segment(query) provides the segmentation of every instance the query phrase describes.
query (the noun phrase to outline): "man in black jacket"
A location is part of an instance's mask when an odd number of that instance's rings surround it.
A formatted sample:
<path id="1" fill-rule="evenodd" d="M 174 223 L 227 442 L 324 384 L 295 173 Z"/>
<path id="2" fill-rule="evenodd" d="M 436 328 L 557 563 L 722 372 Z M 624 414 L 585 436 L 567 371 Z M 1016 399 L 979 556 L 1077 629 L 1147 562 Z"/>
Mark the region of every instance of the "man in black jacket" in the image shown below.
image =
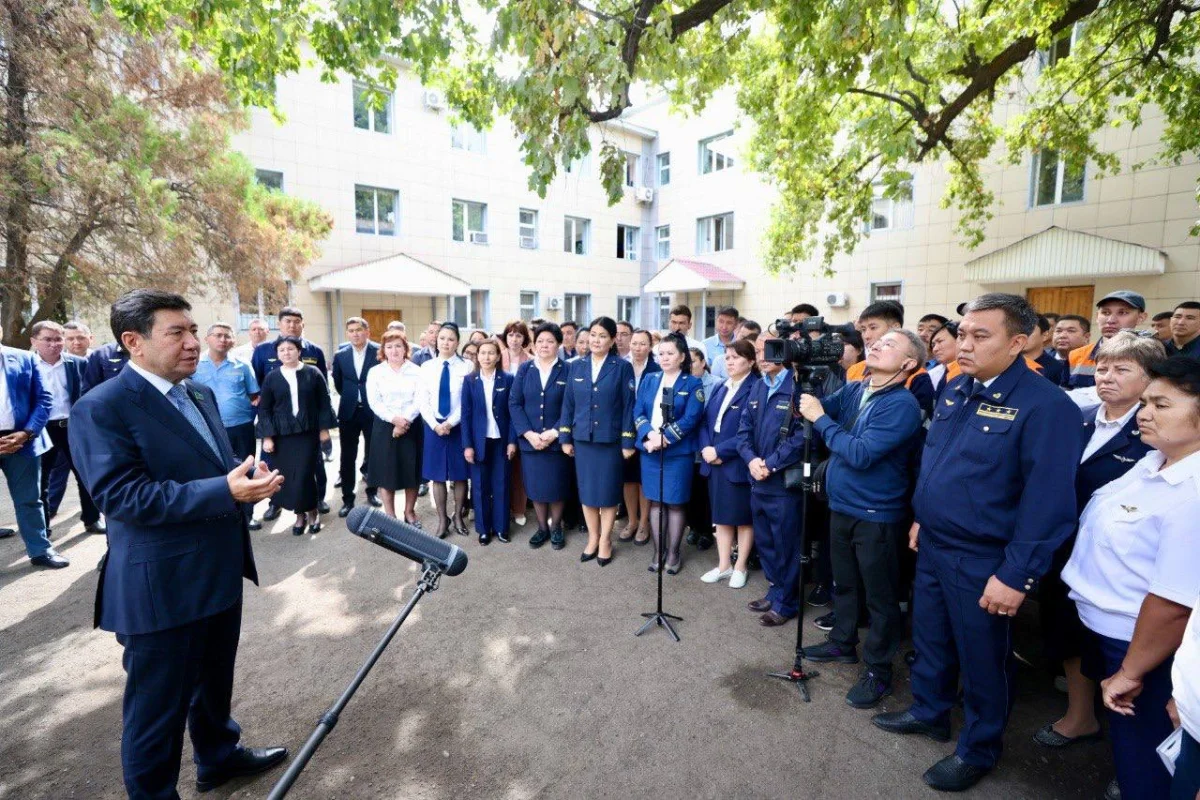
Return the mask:
<path id="1" fill-rule="evenodd" d="M 337 351 L 333 359 L 332 368 L 334 387 L 340 397 L 337 413 L 340 447 L 340 467 L 339 472 L 343 503 L 338 513 L 343 519 L 348 515 L 354 504 L 356 482 L 354 472 L 358 453 L 359 437 L 363 436 L 364 458 L 363 473 L 365 474 L 374 415 L 368 406 L 366 390 L 367 372 L 378 364 L 378 346 L 369 340 L 369 325 L 363 317 L 352 317 L 346 320 L 345 328 L 349 342 Z M 366 492 L 368 501 L 374 508 L 383 505 L 376 495 L 376 487 L 368 486 Z"/>

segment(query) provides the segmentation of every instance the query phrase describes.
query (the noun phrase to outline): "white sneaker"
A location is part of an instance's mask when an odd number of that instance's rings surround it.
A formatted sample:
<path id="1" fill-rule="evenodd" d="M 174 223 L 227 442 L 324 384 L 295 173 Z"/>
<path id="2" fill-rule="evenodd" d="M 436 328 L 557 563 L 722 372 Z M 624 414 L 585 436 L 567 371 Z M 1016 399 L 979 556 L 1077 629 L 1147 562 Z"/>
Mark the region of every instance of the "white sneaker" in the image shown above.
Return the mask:
<path id="1" fill-rule="evenodd" d="M 730 578 L 729 579 L 729 587 L 735 589 L 741 589 L 746 585 L 748 578 L 748 573 L 734 569 Z"/>
<path id="2" fill-rule="evenodd" d="M 519 526 L 524 526 L 527 520 L 525 515 L 514 516 L 514 522 Z"/>
<path id="3" fill-rule="evenodd" d="M 718 568 L 714 568 L 700 577 L 702 581 L 709 584 L 716 583 L 730 577 L 735 572 L 731 569 L 722 571 Z"/>

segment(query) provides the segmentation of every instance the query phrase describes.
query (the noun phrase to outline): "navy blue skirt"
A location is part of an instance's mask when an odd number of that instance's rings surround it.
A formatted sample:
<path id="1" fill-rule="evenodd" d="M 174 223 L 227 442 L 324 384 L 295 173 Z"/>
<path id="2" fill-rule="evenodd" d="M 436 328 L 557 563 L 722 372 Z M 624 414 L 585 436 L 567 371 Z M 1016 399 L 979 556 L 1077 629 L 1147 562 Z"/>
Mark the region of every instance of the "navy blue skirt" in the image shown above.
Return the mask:
<path id="1" fill-rule="evenodd" d="M 714 469 L 708 478 L 712 520 L 713 524 L 737 526 L 753 524 L 750 502 L 750 485 L 729 482 L 719 470 Z"/>
<path id="2" fill-rule="evenodd" d="M 675 505 L 687 503 L 690 498 L 692 477 L 694 469 L 694 453 L 687 453 L 681 456 L 667 456 L 664 466 L 660 468 L 659 453 L 643 453 L 641 466 L 642 490 L 648 500 Z M 663 481 L 663 493 L 660 498 L 660 476 Z"/>
<path id="3" fill-rule="evenodd" d="M 623 458 L 620 443 L 596 443 L 575 441 L 575 466 L 579 490 L 580 501 L 582 505 L 596 508 L 606 508 L 618 506 L 621 502 L 623 489 Z"/>
<path id="4" fill-rule="evenodd" d="M 521 473 L 526 493 L 530 500 L 541 503 L 564 502 L 569 495 L 573 469 L 569 457 L 563 454 L 560 449 L 548 449 L 539 451 L 521 451 L 520 456 Z"/>
<path id="5" fill-rule="evenodd" d="M 434 432 L 432 427 L 425 423 L 425 427 L 422 457 L 422 477 L 429 481 L 467 481 L 469 476 L 468 466 L 465 460 L 460 427 L 456 425 L 447 436 L 443 437 Z"/>

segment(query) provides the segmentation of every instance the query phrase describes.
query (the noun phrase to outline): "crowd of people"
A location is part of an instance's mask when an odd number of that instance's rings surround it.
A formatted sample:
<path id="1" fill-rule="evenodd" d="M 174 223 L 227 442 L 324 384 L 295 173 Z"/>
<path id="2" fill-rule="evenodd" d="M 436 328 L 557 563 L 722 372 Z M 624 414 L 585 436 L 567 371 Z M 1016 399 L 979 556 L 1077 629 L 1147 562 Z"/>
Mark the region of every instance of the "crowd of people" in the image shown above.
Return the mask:
<path id="1" fill-rule="evenodd" d="M 50 525 L 71 475 L 78 481 L 85 529 L 110 536 L 97 604 L 97 623 L 123 637 L 129 669 L 166 633 L 229 613 L 231 588 L 169 603 L 181 587 L 134 586 L 118 576 L 158 558 L 193 562 L 199 584 L 208 576 L 195 537 L 174 548 L 148 536 L 159 526 L 225 519 L 236 534 L 238 575 L 252 576 L 252 503 L 267 499 L 266 521 L 294 512 L 293 534 L 317 534 L 329 507 L 323 453 L 338 430 L 340 516 L 348 516 L 364 484 L 364 501 L 418 527 L 417 500 L 431 496 L 434 536 L 475 535 L 480 545 L 511 542 L 531 509 L 536 524 L 527 545 L 561 550 L 578 534 L 580 562 L 607 566 L 622 544 L 651 545 L 648 569 L 678 576 L 687 559 L 702 562 L 698 580 L 742 590 L 759 567 L 768 588 L 747 605 L 765 628 L 789 624 L 804 603 L 832 608 L 816 621 L 828 638 L 802 651 L 809 661 L 864 665 L 845 701 L 854 708 L 874 709 L 891 693 L 899 652 L 911 625 L 911 707 L 871 718 L 884 731 L 950 741 L 950 711 L 960 699 L 966 716 L 955 750 L 923 775 L 930 787 L 954 791 L 971 787 L 997 764 L 1013 699 L 1012 625 L 1027 596 L 1036 594 L 1046 652 L 1066 684 L 1067 710 L 1031 735 L 1048 750 L 1109 737 L 1115 777 L 1108 796 L 1195 799 L 1200 788 L 1200 532 L 1193 519 L 1200 515 L 1200 302 L 1185 302 L 1146 325 L 1146 300 L 1132 290 L 1109 293 L 1097 305 L 1095 340 L 1089 317 L 1035 311 L 1021 296 L 987 293 L 945 315 L 927 314 L 910 331 L 897 301 L 872 302 L 840 337 L 842 360 L 803 371 L 765 357 L 776 330 L 721 307 L 712 337 L 694 340 L 690 308 L 675 305 L 663 332 L 602 316 L 588 322 L 512 321 L 495 334 L 432 321 L 413 338 L 400 320 L 375 333 L 361 316 L 345 320 L 346 339 L 331 359 L 305 336 L 301 310 L 281 308 L 276 339 L 260 319 L 239 348 L 233 326 L 215 322 L 199 342 L 186 300 L 140 289 L 113 304 L 113 343 L 94 350 L 83 323 L 37 323 L 30 353 L 4 347 L 5 384 L 0 389 L 0 457 L 30 561 L 41 568 L 68 566 L 50 542 Z M 206 786 L 278 763 L 283 752 L 241 748 L 227 712 L 231 657 L 205 721 Z M 175 739 L 147 757 L 140 739 L 156 722 L 132 707 L 160 701 L 127 688 L 124 763 L 131 796 L 178 775 Z M 116 461 L 146 462 L 164 431 L 172 431 L 213 462 L 189 480 L 179 457 L 157 453 L 137 470 Z M 806 455 L 822 478 L 820 495 L 803 504 L 796 472 Z M 1155 750 L 1182 723 L 1173 777 Z M 795 324 L 819 312 L 801 303 L 786 314 Z M 112 511 L 132 503 L 145 513 L 142 521 Z M 816 587 L 802 598 L 801 571 Z"/>

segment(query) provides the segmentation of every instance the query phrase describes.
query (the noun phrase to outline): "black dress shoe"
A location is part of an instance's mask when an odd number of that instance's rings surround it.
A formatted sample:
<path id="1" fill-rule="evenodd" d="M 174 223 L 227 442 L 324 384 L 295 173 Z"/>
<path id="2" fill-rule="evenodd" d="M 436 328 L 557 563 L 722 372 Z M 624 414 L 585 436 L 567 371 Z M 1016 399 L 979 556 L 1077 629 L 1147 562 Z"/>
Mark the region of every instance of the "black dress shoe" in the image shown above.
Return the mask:
<path id="1" fill-rule="evenodd" d="M 349 514 L 353 507 L 353 503 L 347 503 L 342 505 L 338 512 L 338 518 L 346 518 Z"/>
<path id="2" fill-rule="evenodd" d="M 589 554 L 585 552 L 581 553 L 580 560 L 581 563 L 585 563 L 592 560 L 597 558 L 598 551 Z"/>
<path id="3" fill-rule="evenodd" d="M 511 540 L 507 532 L 500 531 L 495 534 L 496 538 L 501 542 L 506 544 L 511 542 Z"/>
<path id="4" fill-rule="evenodd" d="M 480 533 L 479 536 L 479 541 L 480 545 L 485 546 L 489 545 L 491 540 L 490 534 L 486 533 Z"/>
<path id="5" fill-rule="evenodd" d="M 54 569 L 61 569 L 69 566 L 70 562 L 52 549 L 40 555 L 30 558 L 31 565 Z"/>
<path id="6" fill-rule="evenodd" d="M 99 534 L 106 534 L 107 532 L 106 526 L 102 523 L 97 521 L 95 522 L 85 524 L 84 530 L 88 533 Z"/>
<path id="7" fill-rule="evenodd" d="M 750 611 L 761 614 L 771 609 L 771 601 L 764 597 L 764 598 L 747 603 L 747 607 Z"/>
<path id="8" fill-rule="evenodd" d="M 904 711 L 882 713 L 872 717 L 872 723 L 877 727 L 888 732 L 899 734 L 920 734 L 939 742 L 948 742 L 950 738 L 950 723 L 932 724 L 917 720 L 908 709 Z"/>
<path id="9" fill-rule="evenodd" d="M 331 512 L 331 507 L 325 500 L 321 500 L 318 504 L 318 510 L 319 514 L 327 514 Z"/>
<path id="10" fill-rule="evenodd" d="M 554 550 L 562 550 L 565 546 L 565 535 L 562 526 L 558 525 L 551 534 L 551 545 Z"/>
<path id="11" fill-rule="evenodd" d="M 252 531 L 257 531 L 262 530 L 262 524 L 259 520 L 251 519 L 248 523 L 248 529 Z"/>
<path id="12" fill-rule="evenodd" d="M 292 527 L 292 534 L 295 536 L 300 536 L 304 534 L 307 526 L 303 523 L 302 524 L 296 525 Z"/>
<path id="13" fill-rule="evenodd" d="M 370 506 L 374 508 L 379 508 L 383 506 L 383 502 L 379 499 L 377 495 L 373 493 L 367 494 L 367 501 Z"/>
<path id="14" fill-rule="evenodd" d="M 11 528 L 0 528 L 0 539 L 10 538 L 16 534 L 16 530 Z"/>
<path id="15" fill-rule="evenodd" d="M 938 762 L 923 774 L 923 779 L 926 784 L 939 791 L 956 792 L 964 791 L 973 786 L 988 773 L 991 769 L 968 764 L 956 755 L 950 755 Z"/>
<path id="16" fill-rule="evenodd" d="M 270 505 L 267 510 L 263 515 L 262 519 L 265 521 L 273 521 L 277 519 L 281 516 L 281 508 L 278 506 Z"/>
<path id="17" fill-rule="evenodd" d="M 551 538 L 550 532 L 540 527 L 529 540 L 529 546 L 534 549 L 540 548 L 542 546 Z"/>
<path id="18" fill-rule="evenodd" d="M 782 626 L 788 622 L 793 618 L 781 615 L 770 609 L 760 617 L 760 624 L 765 627 L 775 627 Z"/>
<path id="19" fill-rule="evenodd" d="M 308 526 L 309 533 L 314 534 L 320 532 L 322 528 L 322 524 L 319 520 L 312 523 Z"/>
<path id="20" fill-rule="evenodd" d="M 287 756 L 287 749 L 282 747 L 256 748 L 239 747 L 220 767 L 210 768 L 198 767 L 197 772 L 196 788 L 200 792 L 206 792 L 216 788 L 236 777 L 259 774 L 281 763 Z"/>

